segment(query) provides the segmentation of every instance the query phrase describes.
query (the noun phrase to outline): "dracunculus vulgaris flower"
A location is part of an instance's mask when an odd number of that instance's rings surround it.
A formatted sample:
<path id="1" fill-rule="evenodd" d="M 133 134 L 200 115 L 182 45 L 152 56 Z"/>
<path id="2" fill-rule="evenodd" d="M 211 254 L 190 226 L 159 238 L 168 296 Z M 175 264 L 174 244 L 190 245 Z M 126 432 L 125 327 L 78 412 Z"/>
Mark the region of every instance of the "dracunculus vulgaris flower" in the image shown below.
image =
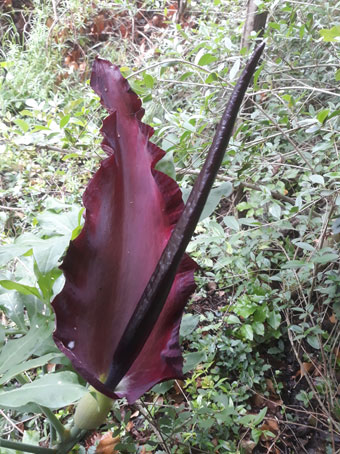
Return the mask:
<path id="1" fill-rule="evenodd" d="M 221 163 L 244 95 L 264 47 L 263 43 L 254 52 L 234 89 L 216 133 L 206 161 L 184 209 L 180 188 L 173 179 L 155 169 L 156 163 L 164 156 L 164 152 L 149 140 L 153 133 L 152 128 L 141 122 L 144 112 L 140 100 L 122 76 L 117 66 L 99 58 L 95 60 L 91 78 L 91 85 L 110 115 L 103 122 L 101 132 L 103 136 L 102 148 L 108 155 L 86 188 L 83 199 L 86 210 L 84 226 L 79 236 L 71 242 L 62 265 L 66 281 L 62 291 L 53 302 L 56 319 L 55 341 L 81 375 L 99 392 L 110 398 L 125 397 L 131 403 L 157 383 L 169 379 L 182 377 L 182 358 L 179 342 L 179 329 L 184 306 L 195 287 L 193 276 L 197 265 L 184 252 L 193 233 Z"/>

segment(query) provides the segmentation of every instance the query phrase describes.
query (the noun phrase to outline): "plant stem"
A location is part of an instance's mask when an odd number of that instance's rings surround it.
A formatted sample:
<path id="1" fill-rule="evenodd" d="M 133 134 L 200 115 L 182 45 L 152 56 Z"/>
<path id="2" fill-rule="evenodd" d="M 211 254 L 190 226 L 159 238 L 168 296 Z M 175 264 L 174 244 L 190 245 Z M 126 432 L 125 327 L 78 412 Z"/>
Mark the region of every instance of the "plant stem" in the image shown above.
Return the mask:
<path id="1" fill-rule="evenodd" d="M 57 454 L 69 454 L 71 450 L 77 442 L 81 441 L 90 432 L 87 430 L 80 429 L 75 426 L 70 430 L 69 434 L 69 438 L 65 441 L 59 444 L 55 447 L 56 451 L 53 451 Z"/>
<path id="2" fill-rule="evenodd" d="M 61 441 L 63 441 L 69 438 L 69 432 L 60 421 L 52 411 L 48 408 L 44 406 L 40 405 L 39 407 L 43 413 L 57 432 Z"/>
<path id="3" fill-rule="evenodd" d="M 10 440 L 0 439 L 0 447 L 2 447 L 20 451 L 23 452 L 37 454 L 56 454 L 56 450 L 55 449 L 45 448 L 38 446 L 31 445 L 24 443 L 14 441 Z"/>

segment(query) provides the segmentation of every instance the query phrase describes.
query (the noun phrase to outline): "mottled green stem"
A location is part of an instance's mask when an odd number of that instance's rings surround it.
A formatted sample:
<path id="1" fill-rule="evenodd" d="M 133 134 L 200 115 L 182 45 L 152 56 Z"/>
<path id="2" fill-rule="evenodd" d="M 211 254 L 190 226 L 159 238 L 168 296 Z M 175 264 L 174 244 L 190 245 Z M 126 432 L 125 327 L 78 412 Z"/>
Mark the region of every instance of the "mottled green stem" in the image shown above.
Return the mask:
<path id="1" fill-rule="evenodd" d="M 74 446 L 80 441 L 84 439 L 90 432 L 86 430 L 80 429 L 75 426 L 70 430 L 68 440 L 65 441 L 61 443 L 56 446 L 56 451 L 52 451 L 58 454 L 69 454 Z"/>
<path id="2" fill-rule="evenodd" d="M 69 432 L 56 416 L 50 409 L 44 406 L 40 405 L 39 407 L 56 431 L 61 441 L 63 441 L 69 438 Z"/>
<path id="3" fill-rule="evenodd" d="M 26 453 L 41 454 L 56 454 L 57 452 L 55 449 L 45 448 L 38 446 L 30 445 L 25 443 L 17 442 L 10 440 L 0 439 L 0 447 L 8 448 Z"/>

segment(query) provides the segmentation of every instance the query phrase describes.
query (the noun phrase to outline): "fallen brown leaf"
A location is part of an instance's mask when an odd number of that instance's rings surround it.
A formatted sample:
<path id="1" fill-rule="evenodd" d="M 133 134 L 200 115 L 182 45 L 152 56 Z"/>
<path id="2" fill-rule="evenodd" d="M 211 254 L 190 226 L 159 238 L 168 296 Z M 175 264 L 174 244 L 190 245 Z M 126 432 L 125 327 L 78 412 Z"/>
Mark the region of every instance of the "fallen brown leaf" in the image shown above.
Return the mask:
<path id="1" fill-rule="evenodd" d="M 96 449 L 95 453 L 98 454 L 118 454 L 118 451 L 115 450 L 115 446 L 119 443 L 120 439 L 120 437 L 119 436 L 112 438 L 112 433 L 108 433 L 108 434 L 103 435 Z"/>

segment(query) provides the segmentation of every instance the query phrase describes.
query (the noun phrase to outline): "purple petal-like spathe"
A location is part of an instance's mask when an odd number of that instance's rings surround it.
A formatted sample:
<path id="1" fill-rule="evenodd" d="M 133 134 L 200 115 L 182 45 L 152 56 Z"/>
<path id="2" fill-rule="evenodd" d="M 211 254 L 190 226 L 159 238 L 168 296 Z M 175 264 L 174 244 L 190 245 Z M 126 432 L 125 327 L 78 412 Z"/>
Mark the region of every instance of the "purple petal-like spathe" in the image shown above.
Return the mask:
<path id="1" fill-rule="evenodd" d="M 56 314 L 56 327 L 54 338 L 58 346 L 70 359 L 77 370 L 98 390 L 111 397 L 125 396 L 131 403 L 159 381 L 182 376 L 182 358 L 178 340 L 178 332 L 183 309 L 188 298 L 194 289 L 193 273 L 197 265 L 186 255 L 179 268 L 165 305 L 155 326 L 134 362 L 115 391 L 104 384 L 118 343 L 153 272 L 183 208 L 181 193 L 176 183 L 167 176 L 155 170 L 154 166 L 165 153 L 149 141 L 154 130 L 140 121 L 144 112 L 139 99 L 132 91 L 117 67 L 104 60 L 96 59 L 90 84 L 101 97 L 102 104 L 111 114 L 102 122 L 103 148 L 108 155 L 88 185 L 83 198 L 86 211 L 84 229 L 70 245 L 62 266 L 66 280 L 65 287 L 52 303 Z"/>

